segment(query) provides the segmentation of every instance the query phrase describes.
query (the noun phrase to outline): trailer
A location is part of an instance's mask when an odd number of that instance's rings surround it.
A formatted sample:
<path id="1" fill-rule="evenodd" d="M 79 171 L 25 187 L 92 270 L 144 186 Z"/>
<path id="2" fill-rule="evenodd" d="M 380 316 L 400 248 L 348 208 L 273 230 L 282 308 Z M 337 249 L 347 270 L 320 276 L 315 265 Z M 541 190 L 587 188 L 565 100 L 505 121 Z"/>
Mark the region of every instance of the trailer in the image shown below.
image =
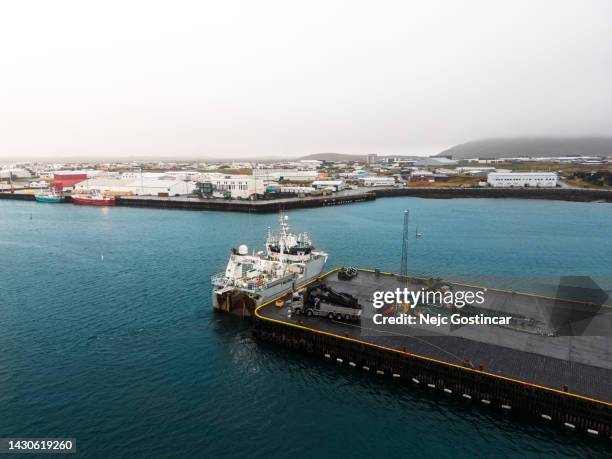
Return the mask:
<path id="1" fill-rule="evenodd" d="M 314 305 L 305 308 L 304 313 L 308 316 L 323 316 L 327 317 L 331 320 L 336 319 L 336 320 L 359 321 L 361 317 L 362 310 L 357 308 L 353 308 L 331 303 L 327 303 L 316 298 Z"/>
<path id="2" fill-rule="evenodd" d="M 293 311 L 297 314 L 304 314 L 308 316 L 320 316 L 327 317 L 331 320 L 359 321 L 361 319 L 362 309 L 356 298 L 351 295 L 341 292 L 335 291 L 324 285 L 315 285 L 305 290 L 301 299 L 301 301 L 294 298 L 294 302 Z"/>

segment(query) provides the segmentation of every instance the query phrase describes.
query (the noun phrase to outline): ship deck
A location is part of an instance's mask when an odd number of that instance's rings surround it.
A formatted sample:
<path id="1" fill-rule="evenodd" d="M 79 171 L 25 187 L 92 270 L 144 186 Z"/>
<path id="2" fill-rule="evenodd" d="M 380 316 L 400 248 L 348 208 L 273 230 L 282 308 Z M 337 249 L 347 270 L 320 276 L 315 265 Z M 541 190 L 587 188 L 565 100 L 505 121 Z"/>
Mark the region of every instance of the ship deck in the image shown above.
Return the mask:
<path id="1" fill-rule="evenodd" d="M 339 281 L 333 270 L 319 278 L 334 289 L 356 296 L 364 307 L 364 316 L 360 324 L 299 315 L 290 315 L 288 306 L 278 308 L 273 300 L 259 307 L 256 313 L 258 318 L 273 321 L 287 326 L 303 328 L 390 351 L 408 353 L 415 358 L 434 360 L 444 364 L 463 367 L 467 371 L 476 371 L 559 392 L 567 386 L 569 394 L 612 405 L 612 306 L 606 304 L 598 307 L 586 303 L 494 289 L 487 289 L 486 301 L 482 308 L 512 315 L 527 316 L 543 323 L 559 316 L 565 336 L 550 336 L 499 326 L 470 325 L 421 330 L 412 326 L 400 325 L 382 327 L 374 325 L 368 312 L 374 291 L 391 291 L 397 288 L 421 288 L 421 280 L 414 278 L 407 279 L 388 273 L 377 274 L 368 270 L 360 270 L 356 277 L 348 281 Z M 467 290 L 479 287 L 453 284 Z"/>

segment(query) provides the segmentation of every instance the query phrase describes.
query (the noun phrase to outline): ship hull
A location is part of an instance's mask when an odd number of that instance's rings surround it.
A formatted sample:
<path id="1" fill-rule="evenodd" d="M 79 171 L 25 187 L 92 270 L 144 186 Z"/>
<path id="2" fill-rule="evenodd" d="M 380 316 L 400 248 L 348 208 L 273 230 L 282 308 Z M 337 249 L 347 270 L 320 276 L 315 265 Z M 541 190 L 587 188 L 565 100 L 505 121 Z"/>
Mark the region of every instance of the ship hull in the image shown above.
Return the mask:
<path id="1" fill-rule="evenodd" d="M 35 196 L 35 200 L 38 202 L 47 203 L 61 203 L 65 202 L 65 198 L 63 197 L 53 197 L 39 196 Z"/>
<path id="2" fill-rule="evenodd" d="M 76 197 L 72 196 L 72 201 L 74 204 L 81 205 L 107 206 L 115 206 L 115 199 L 92 199 Z"/>

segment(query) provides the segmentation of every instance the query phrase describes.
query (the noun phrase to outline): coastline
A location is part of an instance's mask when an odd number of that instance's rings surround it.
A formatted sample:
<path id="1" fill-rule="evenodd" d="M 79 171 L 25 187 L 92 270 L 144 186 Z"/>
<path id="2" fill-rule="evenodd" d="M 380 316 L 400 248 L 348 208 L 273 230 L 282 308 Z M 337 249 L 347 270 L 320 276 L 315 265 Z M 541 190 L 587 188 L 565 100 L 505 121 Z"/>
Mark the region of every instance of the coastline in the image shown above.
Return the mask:
<path id="1" fill-rule="evenodd" d="M 592 202 L 597 201 L 612 202 L 612 191 L 601 189 L 603 190 L 580 188 L 459 188 L 444 188 L 424 187 L 422 188 L 411 188 L 381 189 L 373 191 L 378 198 L 405 196 L 438 199 L 467 198 L 510 198 L 533 199 L 556 200 L 580 202 Z"/>
<path id="2" fill-rule="evenodd" d="M 424 188 L 383 188 L 342 192 L 335 195 L 325 196 L 248 201 L 217 199 L 204 199 L 189 197 L 173 197 L 139 196 L 117 197 L 117 205 L 128 207 L 156 208 L 192 210 L 208 210 L 256 213 L 274 213 L 282 210 L 343 205 L 392 197 L 417 197 L 431 199 L 475 198 L 499 198 L 536 199 L 579 202 L 612 202 L 612 191 L 608 190 L 569 188 L 447 188 L 422 187 Z M 10 199 L 28 201 L 34 201 L 34 195 L 17 193 L 0 192 L 0 199 Z M 70 203 L 72 198 L 68 197 L 66 202 Z"/>

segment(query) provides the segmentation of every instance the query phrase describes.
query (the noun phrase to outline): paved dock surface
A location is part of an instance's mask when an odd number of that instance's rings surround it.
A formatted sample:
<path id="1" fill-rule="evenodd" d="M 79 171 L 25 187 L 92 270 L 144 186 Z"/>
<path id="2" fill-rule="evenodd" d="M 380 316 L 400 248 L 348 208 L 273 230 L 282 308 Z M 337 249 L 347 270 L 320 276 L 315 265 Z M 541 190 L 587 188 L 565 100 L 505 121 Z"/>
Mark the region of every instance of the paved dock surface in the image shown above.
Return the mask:
<path id="1" fill-rule="evenodd" d="M 356 296 L 364 307 L 364 315 L 361 324 L 300 315 L 290 315 L 289 307 L 278 308 L 273 304 L 267 305 L 259 311 L 262 316 L 381 346 L 427 357 L 453 364 L 468 365 L 494 374 L 560 390 L 567 384 L 571 393 L 612 403 L 612 308 L 605 305 L 587 319 L 579 315 L 581 336 L 549 336 L 493 325 L 472 325 L 420 329 L 409 325 L 377 326 L 371 321 L 371 299 L 374 291 L 393 290 L 398 287 L 417 288 L 419 282 L 409 282 L 396 276 L 379 275 L 369 272 L 359 272 L 357 277 L 349 281 L 339 281 L 335 272 L 325 279 L 326 283 L 336 290 L 346 292 Z M 533 318 L 544 321 L 550 319 L 552 311 L 582 308 L 578 303 L 488 289 L 484 308 Z"/>
<path id="2" fill-rule="evenodd" d="M 360 189 L 358 190 L 346 190 L 328 195 L 256 200 L 249 200 L 206 198 L 181 196 L 175 197 L 139 196 L 126 196 L 117 198 L 117 205 L 124 206 L 195 210 L 212 210 L 262 213 L 267 212 L 275 212 L 286 209 L 334 206 L 375 200 L 377 196 L 369 190 Z"/>

